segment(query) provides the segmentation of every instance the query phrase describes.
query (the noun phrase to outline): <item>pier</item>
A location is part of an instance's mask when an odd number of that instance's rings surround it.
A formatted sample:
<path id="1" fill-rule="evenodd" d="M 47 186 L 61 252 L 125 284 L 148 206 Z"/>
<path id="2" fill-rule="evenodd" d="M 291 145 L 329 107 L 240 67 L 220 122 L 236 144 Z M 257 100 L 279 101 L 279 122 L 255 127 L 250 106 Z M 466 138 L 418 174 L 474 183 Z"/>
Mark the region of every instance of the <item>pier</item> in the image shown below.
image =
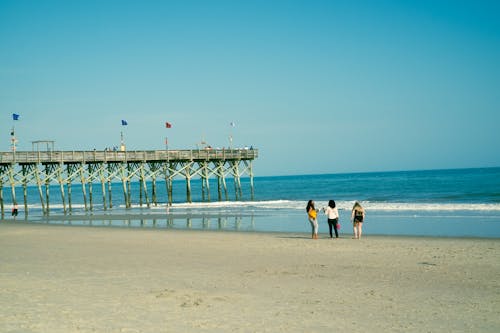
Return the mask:
<path id="1" fill-rule="evenodd" d="M 81 187 L 85 210 L 92 210 L 94 204 L 93 185 L 100 186 L 102 195 L 101 201 L 105 210 L 113 207 L 111 186 L 112 182 L 121 182 L 123 195 L 126 208 L 131 208 L 131 181 L 138 181 L 140 194 L 139 205 L 157 205 L 158 190 L 157 180 L 164 180 L 169 205 L 172 205 L 172 183 L 174 179 L 185 179 L 186 187 L 186 202 L 192 202 L 191 191 L 191 179 L 200 178 L 202 182 L 202 201 L 211 201 L 210 194 L 209 179 L 217 178 L 219 201 L 229 200 L 226 179 L 230 176 L 234 181 L 235 200 L 241 199 L 242 195 L 241 177 L 247 175 L 250 180 L 251 199 L 255 198 L 254 193 L 252 161 L 258 157 L 258 149 L 202 149 L 198 150 L 113 151 L 28 151 L 0 152 L 0 212 L 3 219 L 5 212 L 4 189 L 11 190 L 12 206 L 22 202 L 16 198 L 16 187 L 22 187 L 23 193 L 24 212 L 28 214 L 27 186 L 36 186 L 43 213 L 49 215 L 50 207 L 49 185 L 59 184 L 61 200 L 65 214 L 72 211 L 72 183 L 79 183 Z"/>

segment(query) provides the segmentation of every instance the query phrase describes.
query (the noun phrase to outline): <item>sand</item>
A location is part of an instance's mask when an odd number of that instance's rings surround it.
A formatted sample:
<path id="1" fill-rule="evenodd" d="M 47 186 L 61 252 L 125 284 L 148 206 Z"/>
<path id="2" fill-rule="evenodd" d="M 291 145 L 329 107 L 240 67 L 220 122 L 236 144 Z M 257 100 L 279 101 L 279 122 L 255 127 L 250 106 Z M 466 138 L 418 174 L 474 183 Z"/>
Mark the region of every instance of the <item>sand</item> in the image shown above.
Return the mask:
<path id="1" fill-rule="evenodd" d="M 0 332 L 500 332 L 500 239 L 469 239 L 367 236 L 359 241 L 348 237 L 332 240 L 322 234 L 318 240 L 310 240 L 307 234 L 250 233 L 157 229 L 138 229 L 4 223 L 0 224 Z"/>

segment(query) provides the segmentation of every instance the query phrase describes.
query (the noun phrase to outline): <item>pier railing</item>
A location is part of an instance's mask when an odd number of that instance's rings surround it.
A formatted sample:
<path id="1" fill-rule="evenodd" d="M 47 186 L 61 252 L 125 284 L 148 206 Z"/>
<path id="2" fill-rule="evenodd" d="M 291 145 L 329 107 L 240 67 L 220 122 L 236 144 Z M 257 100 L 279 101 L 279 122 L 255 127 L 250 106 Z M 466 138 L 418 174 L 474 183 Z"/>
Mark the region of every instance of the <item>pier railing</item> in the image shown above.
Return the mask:
<path id="1" fill-rule="evenodd" d="M 29 151 L 7 152 L 0 152 L 0 164 L 11 163 L 90 163 L 94 162 L 98 163 L 115 162 L 139 162 L 162 161 L 199 161 L 222 160 L 252 160 L 257 158 L 258 151 L 254 149 L 202 149 L 198 150 L 165 150 L 143 151 Z"/>

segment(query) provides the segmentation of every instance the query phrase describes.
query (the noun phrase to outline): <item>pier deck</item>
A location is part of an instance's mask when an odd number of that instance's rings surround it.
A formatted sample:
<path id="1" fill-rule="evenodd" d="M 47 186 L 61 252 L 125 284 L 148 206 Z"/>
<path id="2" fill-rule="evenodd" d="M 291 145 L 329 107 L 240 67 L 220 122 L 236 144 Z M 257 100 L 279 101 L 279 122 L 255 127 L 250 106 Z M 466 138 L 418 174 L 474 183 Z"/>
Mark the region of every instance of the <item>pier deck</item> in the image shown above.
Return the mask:
<path id="1" fill-rule="evenodd" d="M 129 162 L 171 161 L 213 161 L 218 160 L 222 161 L 233 160 L 252 160 L 258 157 L 258 151 L 255 149 L 203 149 L 199 150 L 163 150 L 141 151 L 19 151 L 14 153 L 10 152 L 0 152 L 0 164 L 21 163 L 84 163 Z"/>

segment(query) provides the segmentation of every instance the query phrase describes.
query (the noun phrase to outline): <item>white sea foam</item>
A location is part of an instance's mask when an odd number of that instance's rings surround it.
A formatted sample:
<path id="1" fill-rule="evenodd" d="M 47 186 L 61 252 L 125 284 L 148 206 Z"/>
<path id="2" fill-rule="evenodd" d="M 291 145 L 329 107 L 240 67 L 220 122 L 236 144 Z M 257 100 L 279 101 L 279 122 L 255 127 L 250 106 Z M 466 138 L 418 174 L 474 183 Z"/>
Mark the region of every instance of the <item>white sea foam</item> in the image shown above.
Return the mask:
<path id="1" fill-rule="evenodd" d="M 304 210 L 308 201 L 280 200 L 270 200 L 268 201 L 227 201 L 184 203 L 175 203 L 170 207 L 173 211 L 177 210 L 181 211 L 185 210 L 216 211 L 220 212 L 229 211 L 236 211 L 247 210 L 251 212 L 286 210 Z M 450 212 L 457 211 L 471 211 L 500 212 L 500 203 L 494 203 L 485 204 L 477 203 L 409 203 L 387 202 L 360 202 L 368 211 L 396 211 L 427 212 L 446 211 Z M 335 201 L 339 210 L 351 210 L 354 201 Z M 150 204 L 149 210 L 154 211 L 163 211 L 169 206 L 165 203 L 161 203 L 157 205 Z M 64 205 L 56 203 L 50 205 L 51 211 L 63 211 Z M 124 211 L 126 206 L 121 205 L 115 205 L 113 209 L 108 209 L 107 212 L 111 214 L 116 210 Z M 73 211 L 85 211 L 85 205 L 81 204 L 72 204 Z M 139 209 L 148 210 L 146 204 L 141 205 L 135 204 L 131 207 L 133 211 Z M 328 201 L 316 201 L 316 208 L 322 208 L 327 206 Z M 28 206 L 29 210 L 41 210 L 42 206 L 38 204 L 32 204 Z M 93 206 L 93 211 L 103 211 L 102 203 Z M 21 210 L 25 207 L 20 205 Z M 67 204 L 66 209 L 69 208 Z"/>
<path id="2" fill-rule="evenodd" d="M 500 204 L 455 203 L 408 203 L 386 202 L 360 202 L 367 210 L 378 211 L 500 211 Z M 176 203 L 172 205 L 172 209 L 228 209 L 239 208 L 269 209 L 274 210 L 281 209 L 304 210 L 308 201 L 272 200 L 270 201 L 231 201 L 203 203 Z M 351 210 L 354 201 L 336 201 L 337 207 L 341 210 Z M 328 201 L 316 201 L 316 208 L 322 208 L 327 206 Z"/>
<path id="3" fill-rule="evenodd" d="M 375 203 L 369 202 L 365 204 L 366 209 L 385 211 L 500 211 L 500 204 L 478 204 L 454 203 L 450 204 L 442 203 L 436 204 L 438 203 Z"/>

